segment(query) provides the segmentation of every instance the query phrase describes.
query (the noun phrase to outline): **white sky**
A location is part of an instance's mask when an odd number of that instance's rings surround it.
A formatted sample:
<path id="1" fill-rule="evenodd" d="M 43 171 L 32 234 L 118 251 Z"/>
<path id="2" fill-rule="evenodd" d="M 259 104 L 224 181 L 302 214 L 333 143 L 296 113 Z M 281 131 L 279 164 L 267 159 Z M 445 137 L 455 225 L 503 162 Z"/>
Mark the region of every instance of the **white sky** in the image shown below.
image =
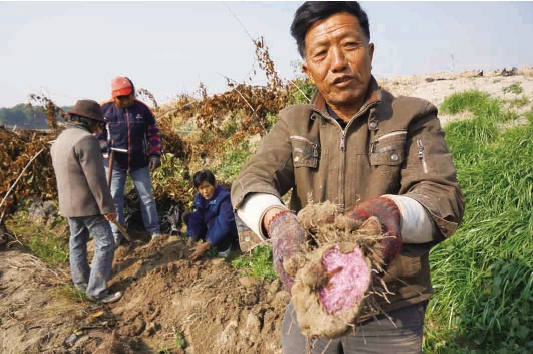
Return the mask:
<path id="1" fill-rule="evenodd" d="M 263 35 L 281 77 L 292 78 L 295 72 L 290 63 L 299 60 L 295 43 L 290 34 L 290 27 L 295 10 L 303 2 L 75 2 L 0 2 L 0 108 L 27 102 L 30 93 L 44 93 L 61 105 L 71 105 L 79 98 L 90 98 L 100 101 L 110 96 L 110 80 L 117 75 L 128 75 L 138 88 L 147 88 L 162 103 L 181 93 L 195 94 L 202 80 L 210 94 L 222 92 L 227 89 L 224 75 L 240 82 L 252 75 L 253 84 L 265 84 L 265 78 L 255 60 L 253 44 L 248 34 L 232 13 L 236 15 L 253 38 Z M 372 40 L 376 47 L 372 71 L 377 78 L 451 70 L 451 53 L 456 58 L 455 70 L 496 69 L 506 66 L 533 66 L 533 2 L 378 2 L 360 2 L 369 15 Z"/>

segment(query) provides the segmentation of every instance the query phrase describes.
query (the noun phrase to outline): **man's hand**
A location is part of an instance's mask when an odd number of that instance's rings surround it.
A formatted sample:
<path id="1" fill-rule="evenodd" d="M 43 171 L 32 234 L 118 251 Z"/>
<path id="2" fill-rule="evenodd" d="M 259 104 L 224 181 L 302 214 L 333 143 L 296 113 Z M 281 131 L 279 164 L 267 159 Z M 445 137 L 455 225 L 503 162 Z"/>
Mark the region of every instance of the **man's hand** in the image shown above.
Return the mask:
<path id="1" fill-rule="evenodd" d="M 158 156 L 153 155 L 151 156 L 150 157 L 149 166 L 149 170 L 151 171 L 156 169 L 157 168 L 161 165 L 160 157 Z"/>
<path id="2" fill-rule="evenodd" d="M 402 238 L 400 230 L 400 223 L 401 217 L 399 209 L 394 201 L 385 197 L 377 197 L 365 201 L 359 204 L 353 209 L 345 214 L 345 216 L 352 218 L 360 225 L 372 216 L 376 217 L 380 221 L 382 235 L 387 236 L 379 241 L 380 246 L 382 253 L 383 266 L 384 270 L 398 254 L 402 243 Z"/>
<path id="3" fill-rule="evenodd" d="M 206 241 L 190 249 L 194 251 L 192 255 L 189 258 L 189 259 L 194 260 L 196 260 L 204 255 L 206 251 L 210 248 L 211 245 L 209 241 Z"/>
<path id="4" fill-rule="evenodd" d="M 101 151 L 103 153 L 108 151 L 108 146 L 107 141 L 103 140 L 98 140 Z"/>
<path id="5" fill-rule="evenodd" d="M 117 217 L 117 213 L 115 212 L 110 212 L 112 213 L 108 213 L 104 214 L 104 218 L 108 221 L 113 222 L 115 222 Z"/>
<path id="6" fill-rule="evenodd" d="M 268 233 L 272 241 L 273 251 L 274 266 L 283 283 L 285 288 L 290 291 L 294 282 L 294 277 L 299 267 L 301 261 L 304 257 L 306 231 L 299 221 L 296 215 L 291 210 L 276 209 L 277 213 L 268 220 Z"/>

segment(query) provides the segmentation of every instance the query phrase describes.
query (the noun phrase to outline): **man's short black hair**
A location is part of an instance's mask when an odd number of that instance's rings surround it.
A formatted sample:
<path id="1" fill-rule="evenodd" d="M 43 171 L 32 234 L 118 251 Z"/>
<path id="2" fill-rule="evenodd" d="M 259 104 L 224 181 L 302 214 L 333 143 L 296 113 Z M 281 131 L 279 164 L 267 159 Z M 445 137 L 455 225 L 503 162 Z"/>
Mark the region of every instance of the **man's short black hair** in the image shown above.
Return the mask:
<path id="1" fill-rule="evenodd" d="M 193 176 L 193 184 L 196 189 L 205 181 L 209 182 L 213 187 L 216 183 L 216 179 L 214 175 L 211 170 L 207 169 L 203 169 L 203 170 L 196 172 Z"/>
<path id="2" fill-rule="evenodd" d="M 356 17 L 362 30 L 369 41 L 370 39 L 370 33 L 368 17 L 366 13 L 356 1 L 348 1 L 344 2 L 336 1 L 307 1 L 299 7 L 296 12 L 291 27 L 291 34 L 297 43 L 298 50 L 302 58 L 305 58 L 305 37 L 310 28 L 317 22 L 325 19 L 337 13 L 348 13 Z"/>

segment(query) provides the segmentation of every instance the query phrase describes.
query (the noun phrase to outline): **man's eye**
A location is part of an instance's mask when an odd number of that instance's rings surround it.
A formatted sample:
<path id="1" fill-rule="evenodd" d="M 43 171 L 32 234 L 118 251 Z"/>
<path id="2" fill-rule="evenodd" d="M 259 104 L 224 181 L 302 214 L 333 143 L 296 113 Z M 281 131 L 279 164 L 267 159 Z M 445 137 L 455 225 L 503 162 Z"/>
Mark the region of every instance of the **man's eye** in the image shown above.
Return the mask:
<path id="1" fill-rule="evenodd" d="M 346 44 L 345 42 L 345 47 L 352 49 L 353 48 L 358 48 L 360 45 L 360 43 L 356 42 L 347 42 Z"/>
<path id="2" fill-rule="evenodd" d="M 322 58 L 326 56 L 327 55 L 327 51 L 325 50 L 320 50 L 322 51 L 317 51 L 314 55 L 315 58 Z"/>

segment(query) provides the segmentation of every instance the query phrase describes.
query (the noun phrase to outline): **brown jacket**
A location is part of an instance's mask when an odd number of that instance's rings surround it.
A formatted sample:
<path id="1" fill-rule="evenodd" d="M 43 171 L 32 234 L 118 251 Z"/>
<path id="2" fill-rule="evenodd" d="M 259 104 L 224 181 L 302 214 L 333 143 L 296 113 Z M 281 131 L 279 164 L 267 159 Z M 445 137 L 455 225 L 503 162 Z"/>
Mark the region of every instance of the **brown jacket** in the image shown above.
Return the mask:
<path id="1" fill-rule="evenodd" d="M 110 213 L 115 211 L 113 200 L 106 181 L 103 159 L 98 141 L 90 132 L 81 127 L 69 125 L 58 137 L 51 147 L 51 156 L 57 182 L 60 214 L 66 217 L 76 217 Z"/>
<path id="2" fill-rule="evenodd" d="M 353 208 L 358 202 L 386 194 L 406 195 L 417 200 L 429 211 L 438 229 L 435 242 L 420 245 L 404 244 L 400 254 L 391 264 L 383 280 L 394 295 L 388 295 L 389 304 L 380 297 L 375 298 L 381 310 L 387 312 L 429 299 L 433 291 L 430 278 L 429 259 L 429 249 L 454 233 L 463 217 L 465 200 L 457 183 L 456 172 L 437 114 L 437 108 L 425 100 L 401 96 L 396 98 L 388 92 L 380 90 L 376 81 L 372 78 L 368 97 L 358 113 L 349 122 L 343 132 L 340 126 L 327 112 L 324 100 L 318 93 L 310 105 L 294 105 L 280 112 L 278 121 L 268 135 L 264 138 L 258 151 L 243 168 L 232 186 L 232 203 L 237 209 L 247 194 L 258 192 L 273 194 L 280 197 L 293 188 L 289 207 L 297 212 L 310 202 L 319 203 L 327 200 L 337 203 L 347 211 Z M 368 316 L 376 313 L 378 309 L 374 307 L 366 310 Z"/>

